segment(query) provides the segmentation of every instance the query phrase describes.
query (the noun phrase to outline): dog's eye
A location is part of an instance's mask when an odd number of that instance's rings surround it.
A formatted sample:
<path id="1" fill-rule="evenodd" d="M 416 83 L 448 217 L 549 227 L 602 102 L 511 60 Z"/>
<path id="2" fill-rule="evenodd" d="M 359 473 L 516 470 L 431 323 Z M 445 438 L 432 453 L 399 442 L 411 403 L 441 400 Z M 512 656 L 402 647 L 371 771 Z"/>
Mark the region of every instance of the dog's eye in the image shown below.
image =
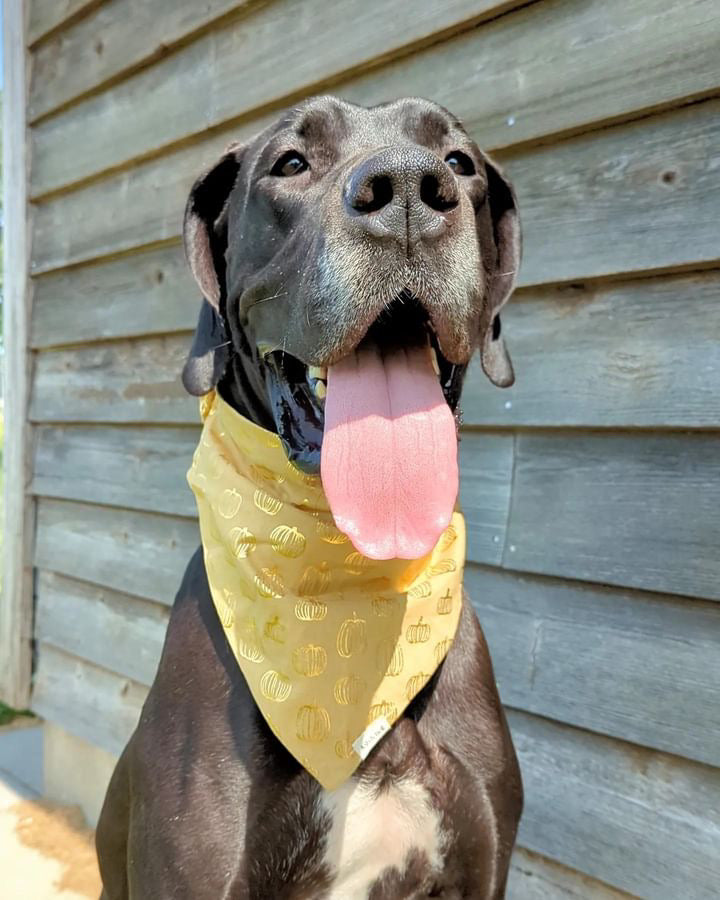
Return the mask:
<path id="1" fill-rule="evenodd" d="M 467 176 L 474 175 L 476 170 L 472 161 L 467 155 L 460 151 L 453 151 L 445 157 L 446 164 L 453 170 L 456 175 Z"/>
<path id="2" fill-rule="evenodd" d="M 291 150 L 285 153 L 276 161 L 271 170 L 270 174 L 274 176 L 285 177 L 291 177 L 299 174 L 310 168 L 307 161 L 300 153 Z"/>

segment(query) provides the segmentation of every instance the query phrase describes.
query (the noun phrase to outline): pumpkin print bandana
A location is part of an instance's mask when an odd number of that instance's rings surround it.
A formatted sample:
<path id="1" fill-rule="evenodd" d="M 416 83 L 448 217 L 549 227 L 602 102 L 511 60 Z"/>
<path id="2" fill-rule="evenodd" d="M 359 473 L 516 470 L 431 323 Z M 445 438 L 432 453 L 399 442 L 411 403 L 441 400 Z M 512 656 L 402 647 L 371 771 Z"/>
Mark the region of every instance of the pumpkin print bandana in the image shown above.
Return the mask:
<path id="1" fill-rule="evenodd" d="M 197 501 L 205 564 L 212 598 L 229 643 L 257 704 L 272 731 L 294 757 L 328 790 L 336 789 L 347 779 L 432 676 L 450 648 L 459 621 L 465 548 L 465 520 L 457 509 L 434 549 L 423 559 L 375 561 L 360 555 L 334 524 L 319 476 L 305 474 L 288 460 L 278 437 L 241 416 L 214 392 L 201 400 L 204 428 L 187 477 Z"/>

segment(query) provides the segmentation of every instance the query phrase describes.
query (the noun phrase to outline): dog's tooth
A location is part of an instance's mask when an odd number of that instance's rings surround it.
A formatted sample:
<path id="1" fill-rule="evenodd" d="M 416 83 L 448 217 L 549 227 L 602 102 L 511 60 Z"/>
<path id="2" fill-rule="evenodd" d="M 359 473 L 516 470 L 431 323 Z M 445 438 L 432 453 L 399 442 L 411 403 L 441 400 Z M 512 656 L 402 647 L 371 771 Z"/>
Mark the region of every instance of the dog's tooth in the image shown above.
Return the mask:
<path id="1" fill-rule="evenodd" d="M 315 385 L 314 390 L 316 395 L 319 399 L 324 400 L 326 396 L 327 390 L 325 383 L 322 380 L 318 379 Z"/>
<path id="2" fill-rule="evenodd" d="M 430 353 L 430 357 L 432 366 L 434 371 L 437 376 L 440 376 L 440 369 L 435 348 L 431 346 L 429 347 Z"/>
<path id="3" fill-rule="evenodd" d="M 327 376 L 327 367 L 322 366 L 309 366 L 308 368 L 309 376 L 314 379 L 321 380 L 325 380 Z"/>

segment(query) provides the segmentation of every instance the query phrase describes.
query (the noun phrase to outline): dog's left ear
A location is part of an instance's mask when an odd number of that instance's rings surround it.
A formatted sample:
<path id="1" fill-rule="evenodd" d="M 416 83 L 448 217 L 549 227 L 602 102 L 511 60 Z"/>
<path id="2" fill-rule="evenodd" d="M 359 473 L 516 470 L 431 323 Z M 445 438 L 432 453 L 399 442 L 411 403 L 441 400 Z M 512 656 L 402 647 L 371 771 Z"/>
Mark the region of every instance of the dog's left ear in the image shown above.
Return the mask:
<path id="1" fill-rule="evenodd" d="M 501 387 L 511 387 L 515 379 L 512 364 L 502 336 L 499 314 L 514 288 L 521 257 L 521 232 L 514 189 L 497 164 L 484 155 L 487 177 L 487 204 L 491 221 L 495 258 L 486 263 L 487 280 L 485 302 L 480 324 L 480 349 L 482 369 L 494 384 Z"/>
<path id="2" fill-rule="evenodd" d="M 229 198 L 239 174 L 245 149 L 241 144 L 231 144 L 215 165 L 194 182 L 186 205 L 183 228 L 183 238 L 186 256 L 194 276 L 205 298 L 216 310 L 220 310 L 221 302 L 225 289 L 225 251 L 227 247 L 227 223 L 225 215 Z"/>
<path id="3" fill-rule="evenodd" d="M 203 299 L 198 321 L 190 350 L 182 372 L 182 383 L 189 394 L 202 397 L 216 386 L 224 373 L 229 357 L 229 343 L 222 318 L 216 310 L 207 300 Z"/>

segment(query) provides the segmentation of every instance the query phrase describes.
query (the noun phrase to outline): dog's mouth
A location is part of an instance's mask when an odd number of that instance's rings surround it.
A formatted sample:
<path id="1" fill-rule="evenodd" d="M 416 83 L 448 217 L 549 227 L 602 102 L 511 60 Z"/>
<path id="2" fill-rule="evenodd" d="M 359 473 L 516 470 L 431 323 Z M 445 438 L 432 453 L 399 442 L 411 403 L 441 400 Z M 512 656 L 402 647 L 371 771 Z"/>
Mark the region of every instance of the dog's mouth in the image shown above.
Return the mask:
<path id="1" fill-rule="evenodd" d="M 320 475 L 336 524 L 363 554 L 375 558 L 417 558 L 430 551 L 451 518 L 457 494 L 457 443 L 455 415 L 467 366 L 450 363 L 442 354 L 429 316 L 418 300 L 404 292 L 380 315 L 354 349 L 331 367 L 308 366 L 286 352 L 274 350 L 265 356 L 266 385 L 277 430 L 289 458 L 305 472 Z"/>

